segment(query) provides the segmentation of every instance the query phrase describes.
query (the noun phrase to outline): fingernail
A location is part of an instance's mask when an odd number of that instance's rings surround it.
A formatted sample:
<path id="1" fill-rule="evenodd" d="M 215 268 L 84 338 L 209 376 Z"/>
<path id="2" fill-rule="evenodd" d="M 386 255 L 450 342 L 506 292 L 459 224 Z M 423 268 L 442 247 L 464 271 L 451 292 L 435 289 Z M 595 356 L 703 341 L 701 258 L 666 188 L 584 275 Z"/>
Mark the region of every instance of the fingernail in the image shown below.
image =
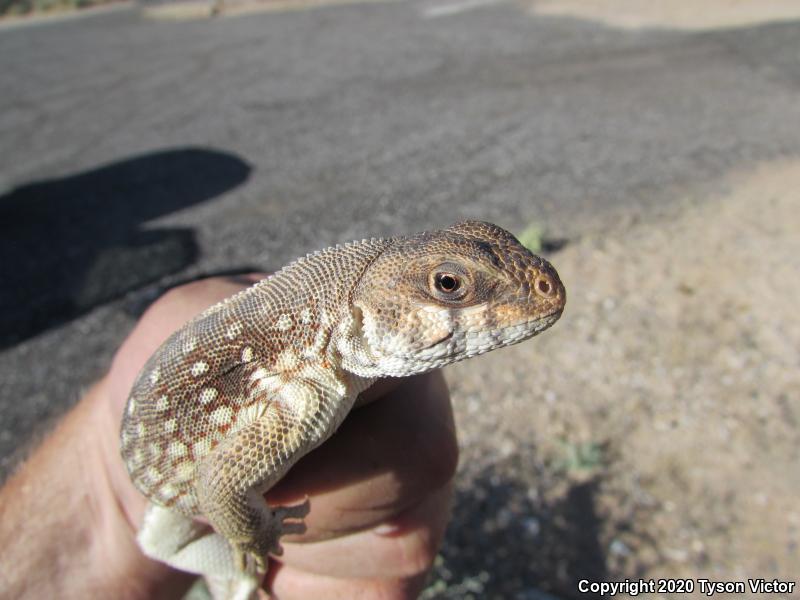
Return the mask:
<path id="1" fill-rule="evenodd" d="M 374 528 L 373 531 L 378 535 L 388 536 L 397 533 L 399 530 L 399 526 L 395 524 L 389 523 L 384 523 Z"/>

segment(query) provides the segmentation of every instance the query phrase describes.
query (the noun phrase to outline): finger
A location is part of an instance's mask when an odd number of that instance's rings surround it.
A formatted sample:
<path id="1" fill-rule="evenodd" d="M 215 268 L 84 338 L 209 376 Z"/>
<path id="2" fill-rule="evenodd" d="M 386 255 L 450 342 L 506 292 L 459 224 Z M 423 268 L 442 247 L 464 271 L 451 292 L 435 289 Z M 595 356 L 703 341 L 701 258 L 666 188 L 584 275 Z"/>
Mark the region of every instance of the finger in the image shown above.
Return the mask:
<path id="1" fill-rule="evenodd" d="M 277 562 L 298 572 L 342 579 L 360 578 L 401 580 L 419 575 L 430 568 L 440 545 L 448 518 L 452 491 L 452 481 L 427 496 L 414 506 L 384 522 L 375 528 L 344 536 L 309 544 L 284 544 L 284 553 Z M 273 585 L 280 585 L 280 576 L 276 576 Z"/>
<path id="2" fill-rule="evenodd" d="M 385 396 L 403 382 L 403 378 L 387 377 L 378 380 L 366 390 L 360 394 L 355 406 L 360 407 L 370 403 Z"/>
<path id="3" fill-rule="evenodd" d="M 298 503 L 307 495 L 311 503 L 311 513 L 306 518 L 307 532 L 301 536 L 290 536 L 287 540 L 311 541 L 339 537 L 376 526 L 421 500 L 452 479 L 456 468 L 458 451 L 453 416 L 446 384 L 439 372 L 406 379 L 379 401 L 351 412 L 337 433 L 319 448 L 304 457 L 267 495 L 268 503 L 282 505 Z"/>
<path id="4" fill-rule="evenodd" d="M 289 568 L 278 570 L 279 577 L 269 596 L 275 600 L 306 600 L 310 598 L 323 598 L 327 600 L 344 600 L 376 598 L 398 600 L 412 600 L 418 598 L 424 587 L 427 578 L 424 574 L 409 578 L 392 580 L 359 578 L 344 580 L 316 575 Z"/>

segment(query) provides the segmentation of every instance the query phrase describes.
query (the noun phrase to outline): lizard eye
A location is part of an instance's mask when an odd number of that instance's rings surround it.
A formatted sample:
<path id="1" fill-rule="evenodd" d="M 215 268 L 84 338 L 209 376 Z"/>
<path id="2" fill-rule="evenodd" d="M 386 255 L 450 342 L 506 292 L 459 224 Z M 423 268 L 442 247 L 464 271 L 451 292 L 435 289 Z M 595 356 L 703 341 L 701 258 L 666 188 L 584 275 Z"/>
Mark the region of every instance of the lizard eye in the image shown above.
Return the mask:
<path id="1" fill-rule="evenodd" d="M 450 262 L 446 262 L 438 265 L 429 272 L 428 277 L 428 283 L 429 293 L 435 298 L 443 302 L 449 303 L 462 301 L 470 295 L 471 286 L 471 279 L 468 272 L 460 265 Z"/>
<path id="2" fill-rule="evenodd" d="M 459 278 L 456 274 L 440 272 L 434 276 L 434 284 L 437 290 L 446 294 L 450 294 L 457 291 L 460 287 L 461 283 Z"/>

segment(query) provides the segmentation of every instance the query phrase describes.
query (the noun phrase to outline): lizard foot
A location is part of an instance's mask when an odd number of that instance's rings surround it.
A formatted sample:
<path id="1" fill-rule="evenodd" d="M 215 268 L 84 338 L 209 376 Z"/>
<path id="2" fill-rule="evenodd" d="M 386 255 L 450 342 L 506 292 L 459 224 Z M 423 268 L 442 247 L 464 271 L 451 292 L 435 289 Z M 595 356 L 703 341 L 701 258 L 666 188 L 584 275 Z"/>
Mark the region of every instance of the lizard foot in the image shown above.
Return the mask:
<path id="1" fill-rule="evenodd" d="M 270 507 L 266 505 L 259 519 L 258 532 L 250 539 L 234 542 L 234 548 L 237 564 L 240 570 L 248 570 L 247 566 L 252 566 L 256 571 L 262 573 L 266 572 L 268 553 L 279 556 L 284 552 L 279 540 L 283 535 L 292 534 L 303 534 L 307 529 L 302 519 L 309 513 L 310 503 L 307 498 L 302 504 L 282 507 Z"/>

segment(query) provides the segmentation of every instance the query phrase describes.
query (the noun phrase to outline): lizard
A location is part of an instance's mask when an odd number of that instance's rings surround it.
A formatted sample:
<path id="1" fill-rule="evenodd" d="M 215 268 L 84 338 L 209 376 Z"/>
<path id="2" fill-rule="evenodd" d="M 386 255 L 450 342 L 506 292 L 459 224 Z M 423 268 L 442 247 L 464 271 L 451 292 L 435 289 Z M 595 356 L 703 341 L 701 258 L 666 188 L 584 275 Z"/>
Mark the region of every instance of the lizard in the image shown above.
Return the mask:
<path id="1" fill-rule="evenodd" d="M 527 339 L 552 326 L 560 318 L 566 302 L 566 291 L 553 265 L 524 247 L 511 233 L 489 222 L 463 221 L 447 228 L 404 237 L 377 238 L 331 247 L 297 260 L 249 288 L 209 308 L 174 332 L 146 362 L 133 386 L 122 416 L 120 452 L 133 483 L 150 501 L 136 540 L 145 554 L 174 567 L 204 576 L 215 599 L 251 599 L 266 571 L 267 554 L 281 554 L 280 536 L 303 531 L 309 502 L 294 506 L 268 506 L 263 494 L 286 474 L 295 462 L 334 434 L 362 393 L 379 378 L 412 376 Z M 214 531 L 196 519 L 205 518 Z"/>

